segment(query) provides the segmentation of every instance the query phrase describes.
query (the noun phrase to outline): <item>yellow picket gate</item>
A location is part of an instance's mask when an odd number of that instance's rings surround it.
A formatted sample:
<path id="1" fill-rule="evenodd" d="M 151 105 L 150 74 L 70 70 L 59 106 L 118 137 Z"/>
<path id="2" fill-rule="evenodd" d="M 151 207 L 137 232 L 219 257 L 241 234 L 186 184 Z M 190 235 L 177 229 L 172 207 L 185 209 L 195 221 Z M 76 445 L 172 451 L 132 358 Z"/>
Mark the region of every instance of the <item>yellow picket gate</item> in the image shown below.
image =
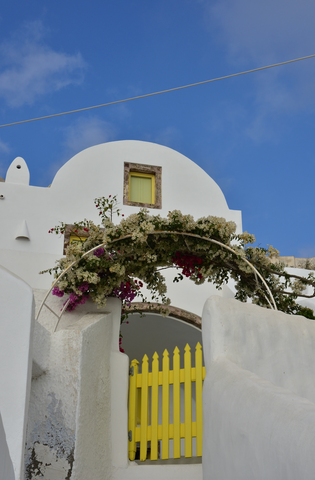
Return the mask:
<path id="1" fill-rule="evenodd" d="M 184 363 L 184 368 L 180 369 L 180 353 L 178 348 L 174 348 L 173 363 L 173 371 L 169 367 L 169 354 L 166 349 L 163 354 L 163 369 L 159 372 L 159 355 L 155 352 L 153 356 L 152 371 L 149 373 L 149 363 L 147 355 L 143 356 L 142 367 L 142 373 L 138 373 L 139 362 L 135 360 L 131 361 L 129 395 L 129 430 L 128 434 L 129 444 L 129 459 L 134 461 L 136 454 L 136 445 L 140 442 L 140 461 L 145 461 L 147 457 L 148 443 L 150 441 L 150 460 L 158 460 L 158 448 L 159 440 L 162 440 L 161 459 L 169 459 L 169 440 L 173 439 L 173 458 L 181 458 L 181 439 L 185 439 L 185 457 L 192 457 L 192 438 L 196 437 L 196 449 L 198 458 L 202 456 L 202 389 L 205 376 L 205 368 L 202 364 L 202 347 L 198 341 L 195 353 L 195 367 L 191 368 L 191 349 L 189 345 L 185 346 Z M 181 406 L 180 389 L 180 384 L 184 384 L 184 423 L 180 422 L 180 410 Z M 192 421 L 192 382 L 195 382 L 196 421 Z M 170 402 L 170 385 L 173 385 L 173 423 L 169 424 Z M 162 386 L 162 423 L 159 424 L 159 386 Z M 151 421 L 149 425 L 149 407 L 151 407 Z"/>

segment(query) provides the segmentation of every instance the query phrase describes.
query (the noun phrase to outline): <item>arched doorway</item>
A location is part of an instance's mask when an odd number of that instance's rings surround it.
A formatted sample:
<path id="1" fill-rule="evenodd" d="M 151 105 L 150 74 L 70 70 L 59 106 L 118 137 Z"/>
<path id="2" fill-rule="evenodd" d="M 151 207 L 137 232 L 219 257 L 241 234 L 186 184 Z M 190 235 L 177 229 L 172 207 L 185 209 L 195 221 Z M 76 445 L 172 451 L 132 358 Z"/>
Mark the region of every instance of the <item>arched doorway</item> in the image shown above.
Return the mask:
<path id="1" fill-rule="evenodd" d="M 201 325 L 201 318 L 184 310 L 173 307 L 169 307 L 169 315 L 164 317 L 159 313 L 150 310 L 150 304 L 140 304 L 137 312 L 129 314 L 128 320 L 121 325 L 122 341 L 122 347 L 131 360 L 136 359 L 140 362 L 145 354 L 151 359 L 156 350 L 161 361 L 164 349 L 168 350 L 170 357 L 170 366 L 172 366 L 172 355 L 175 347 L 177 346 L 182 354 L 187 343 L 189 344 L 192 350 L 192 360 L 194 365 L 194 348 L 199 341 L 202 346 Z"/>

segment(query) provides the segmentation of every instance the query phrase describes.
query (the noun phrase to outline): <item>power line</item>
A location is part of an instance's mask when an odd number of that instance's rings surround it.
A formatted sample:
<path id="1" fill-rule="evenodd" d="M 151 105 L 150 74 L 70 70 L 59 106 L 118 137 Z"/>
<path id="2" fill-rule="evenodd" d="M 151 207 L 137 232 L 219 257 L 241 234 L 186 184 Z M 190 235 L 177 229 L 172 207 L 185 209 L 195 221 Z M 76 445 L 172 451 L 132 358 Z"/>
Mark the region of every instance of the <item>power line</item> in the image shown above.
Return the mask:
<path id="1" fill-rule="evenodd" d="M 195 83 L 177 87 L 155 92 L 129 98 L 106 103 L 64 112 L 30 119 L 26 120 L 23 120 L 11 123 L 0 125 L 0 128 L 36 121 L 71 114 L 85 111 L 108 106 L 149 97 L 183 89 L 197 86 L 213 82 L 230 78 L 267 69 L 272 68 L 291 63 L 315 57 L 315 54 L 306 56 L 295 59 L 290 60 L 283 62 L 257 68 L 216 78 Z"/>

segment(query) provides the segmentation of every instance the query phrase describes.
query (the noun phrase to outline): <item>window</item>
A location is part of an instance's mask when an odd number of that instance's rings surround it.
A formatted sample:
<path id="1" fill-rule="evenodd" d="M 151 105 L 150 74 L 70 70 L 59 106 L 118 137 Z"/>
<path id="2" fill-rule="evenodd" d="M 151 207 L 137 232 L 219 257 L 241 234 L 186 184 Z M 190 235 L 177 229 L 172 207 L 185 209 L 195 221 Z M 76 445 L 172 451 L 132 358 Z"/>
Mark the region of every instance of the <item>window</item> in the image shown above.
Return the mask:
<path id="1" fill-rule="evenodd" d="M 161 179 L 162 167 L 129 163 L 125 163 L 124 168 L 124 199 L 123 203 L 126 205 L 153 208 L 162 208 L 161 193 Z"/>
<path id="2" fill-rule="evenodd" d="M 66 254 L 66 250 L 69 245 L 69 244 L 76 243 L 80 243 L 84 242 L 88 239 L 89 235 L 89 232 L 84 230 L 85 229 L 81 229 L 78 231 L 76 230 L 74 225 L 70 224 L 67 224 L 64 233 L 64 247 L 63 252 L 64 256 Z M 105 229 L 101 228 L 102 232 Z"/>
<path id="3" fill-rule="evenodd" d="M 88 237 L 88 233 L 83 230 L 78 231 L 80 232 L 75 232 L 74 229 L 75 229 L 74 225 L 70 224 L 66 226 L 64 234 L 64 248 L 63 252 L 64 256 L 66 253 L 66 249 L 70 243 L 77 243 L 86 241 Z"/>
<path id="4" fill-rule="evenodd" d="M 87 240 L 87 237 L 77 236 L 79 235 L 70 234 L 70 239 L 69 243 L 71 244 L 72 243 L 79 243 L 83 242 Z"/>
<path id="5" fill-rule="evenodd" d="M 155 176 L 151 174 L 146 174 L 133 172 L 129 172 L 129 200 L 133 202 L 143 203 L 150 204 L 155 204 Z"/>

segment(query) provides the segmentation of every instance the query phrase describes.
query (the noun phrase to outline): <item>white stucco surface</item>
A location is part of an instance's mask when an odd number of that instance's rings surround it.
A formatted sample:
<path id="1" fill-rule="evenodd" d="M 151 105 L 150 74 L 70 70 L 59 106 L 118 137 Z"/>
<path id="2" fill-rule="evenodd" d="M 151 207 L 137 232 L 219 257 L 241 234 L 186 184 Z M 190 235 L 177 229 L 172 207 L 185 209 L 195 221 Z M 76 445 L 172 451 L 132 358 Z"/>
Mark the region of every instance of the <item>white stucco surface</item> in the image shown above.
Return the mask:
<path id="1" fill-rule="evenodd" d="M 206 365 L 222 355 L 242 368 L 250 371 L 313 402 L 315 402 L 315 364 L 314 360 L 315 344 L 315 322 L 304 317 L 289 315 L 249 304 L 244 304 L 233 299 L 224 299 L 214 296 L 208 299 L 204 307 L 202 322 L 202 331 L 205 361 Z"/>
<path id="2" fill-rule="evenodd" d="M 35 326 L 35 342 L 33 375 L 26 448 L 26 480 L 37 480 L 43 475 L 46 480 L 63 480 L 71 476 L 71 480 L 79 480 L 89 478 L 100 480 L 111 478 L 113 468 L 128 467 L 127 422 L 128 371 L 129 367 L 128 357 L 119 352 L 119 333 L 121 310 L 121 302 L 117 299 L 109 299 L 105 308 L 98 311 L 93 303 L 82 305 L 72 314 L 65 314 L 55 334 L 54 330 L 56 317 L 46 307 Z M 50 305 L 56 311 L 60 310 L 61 299 L 52 297 Z M 38 306 L 45 292 L 38 289 L 35 293 Z"/>
<path id="3" fill-rule="evenodd" d="M 205 304 L 202 321 L 202 330 L 206 372 L 203 395 L 204 416 L 203 465 L 203 478 L 208 480 L 295 479 L 302 478 L 306 480 L 314 478 L 315 464 L 314 450 L 315 442 L 315 385 L 314 368 L 315 323 L 302 317 L 292 316 L 228 299 L 212 296 Z"/>
<path id="4" fill-rule="evenodd" d="M 1 414 L 0 415 L 0 480 L 15 480 L 14 470 L 7 443 L 6 441 L 6 437 L 2 421 Z"/>
<path id="5" fill-rule="evenodd" d="M 202 480 L 202 464 L 169 465 L 139 465 L 134 462 L 130 462 L 128 469 L 118 469 L 113 472 L 112 480 L 162 480 Z"/>
<path id="6" fill-rule="evenodd" d="M 241 215 L 239 211 L 231 211 L 219 186 L 197 164 L 178 152 L 165 146 L 147 142 L 126 140 L 98 145 L 82 151 L 67 162 L 57 173 L 51 186 L 52 191 L 64 192 L 61 198 L 57 200 L 60 205 L 66 195 L 71 183 L 75 186 L 75 190 L 82 192 L 87 189 L 86 195 L 76 196 L 76 205 L 83 207 L 85 211 L 89 208 L 86 201 L 90 192 L 95 197 L 106 195 L 117 195 L 124 213 L 128 215 L 139 211 L 139 207 L 126 206 L 122 204 L 123 186 L 124 162 L 129 162 L 162 167 L 162 209 L 152 209 L 152 213 L 160 214 L 165 217 L 169 210 L 180 209 L 185 213 L 199 216 L 216 215 L 235 221 L 241 229 Z"/>
<path id="7" fill-rule="evenodd" d="M 97 314 L 86 314 L 75 326 L 69 327 L 69 331 L 81 331 L 80 346 L 80 361 L 78 375 L 78 400 L 76 412 L 76 433 L 74 459 L 72 474 L 73 479 L 89 478 L 98 479 L 109 477 L 111 470 L 111 430 L 110 359 L 111 351 L 110 347 L 112 330 L 111 315 Z"/>
<path id="8" fill-rule="evenodd" d="M 28 167 L 25 161 L 22 157 L 16 157 L 11 164 L 6 174 L 5 182 L 25 185 L 29 185 L 30 177 L 30 175 Z"/>
<path id="9" fill-rule="evenodd" d="M 32 289 L 23 281 L 5 269 L 0 267 L 0 345 L 0 410 L 10 456 L 13 464 L 16 480 L 22 480 L 24 467 L 24 449 L 28 406 L 31 382 L 32 351 L 34 316 L 34 305 Z"/>

